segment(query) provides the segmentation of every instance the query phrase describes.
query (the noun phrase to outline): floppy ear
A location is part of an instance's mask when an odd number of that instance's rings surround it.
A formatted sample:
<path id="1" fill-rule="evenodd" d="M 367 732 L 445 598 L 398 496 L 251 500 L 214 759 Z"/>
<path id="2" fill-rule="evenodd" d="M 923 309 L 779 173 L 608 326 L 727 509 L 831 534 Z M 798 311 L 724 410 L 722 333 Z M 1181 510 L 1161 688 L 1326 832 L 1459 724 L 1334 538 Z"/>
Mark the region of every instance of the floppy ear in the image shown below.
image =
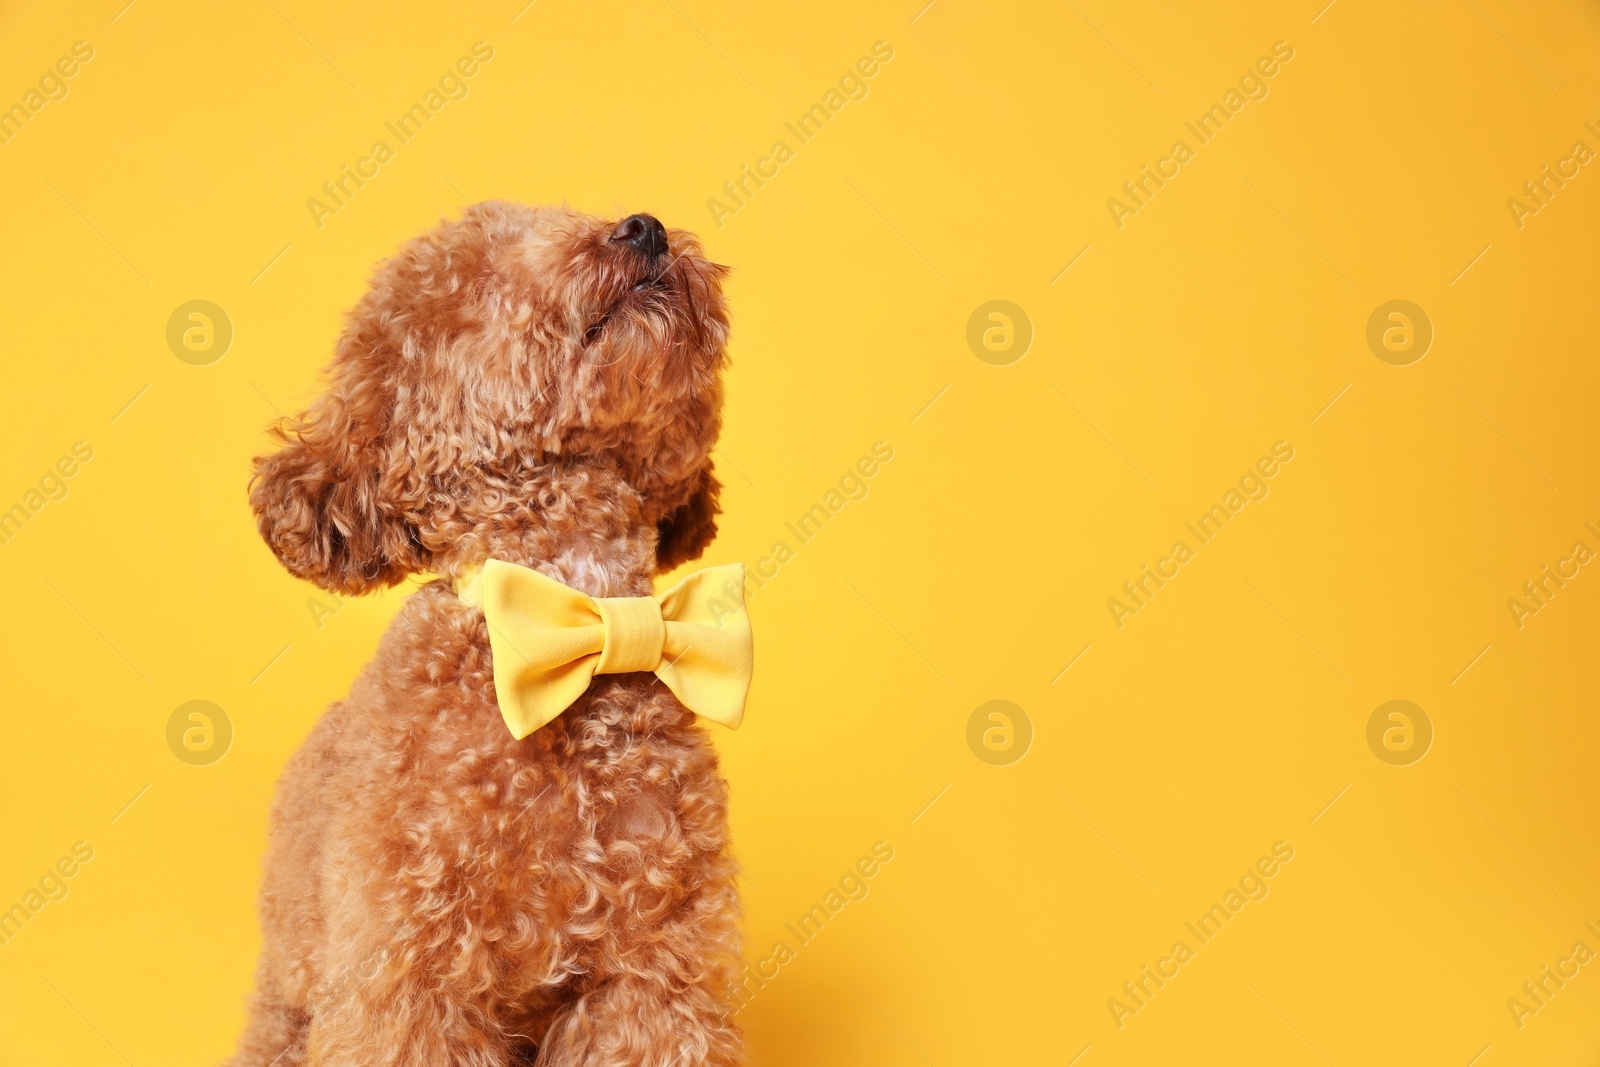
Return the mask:
<path id="1" fill-rule="evenodd" d="M 285 446 L 255 460 L 250 495 L 260 534 L 290 573 L 331 591 L 355 595 L 396 583 L 424 566 L 426 555 L 413 528 L 397 516 L 380 494 L 381 449 L 373 428 L 360 419 L 337 390 L 317 401 L 299 420 L 273 431 Z"/>
<path id="2" fill-rule="evenodd" d="M 659 570 L 665 572 L 683 563 L 699 558 L 717 533 L 716 516 L 720 513 L 719 496 L 721 485 L 708 468 L 702 473 L 699 486 L 688 501 L 663 518 L 658 524 L 657 562 Z"/>

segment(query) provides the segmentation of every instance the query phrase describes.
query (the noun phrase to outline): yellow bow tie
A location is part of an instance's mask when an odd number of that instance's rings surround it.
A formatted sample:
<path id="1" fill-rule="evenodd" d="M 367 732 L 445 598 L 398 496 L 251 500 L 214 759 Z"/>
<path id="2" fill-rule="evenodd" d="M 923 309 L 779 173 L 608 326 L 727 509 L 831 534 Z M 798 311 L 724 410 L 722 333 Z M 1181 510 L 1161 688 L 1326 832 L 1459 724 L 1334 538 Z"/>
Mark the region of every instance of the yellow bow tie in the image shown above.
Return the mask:
<path id="1" fill-rule="evenodd" d="M 514 738 L 523 738 L 556 717 L 584 693 L 594 675 L 649 671 L 654 673 L 693 712 L 734 729 L 740 724 L 752 671 L 754 649 L 743 597 L 743 563 L 697 570 L 659 596 L 595 598 L 524 566 L 490 558 L 477 573 L 457 581 L 461 599 L 482 609 L 489 629 L 495 688 L 502 715 Z"/>

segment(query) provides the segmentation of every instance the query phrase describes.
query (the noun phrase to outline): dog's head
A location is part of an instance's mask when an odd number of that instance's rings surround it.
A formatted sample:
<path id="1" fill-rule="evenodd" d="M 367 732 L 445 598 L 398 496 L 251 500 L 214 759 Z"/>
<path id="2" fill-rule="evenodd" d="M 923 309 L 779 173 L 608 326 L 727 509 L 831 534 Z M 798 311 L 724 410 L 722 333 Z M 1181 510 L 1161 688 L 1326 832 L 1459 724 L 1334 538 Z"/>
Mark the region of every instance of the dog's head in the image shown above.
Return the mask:
<path id="1" fill-rule="evenodd" d="M 283 447 L 256 460 L 250 496 L 261 534 L 289 571 L 329 589 L 356 594 L 426 569 L 460 539 L 507 510 L 538 509 L 542 473 L 577 464 L 613 473 L 637 494 L 639 522 L 657 526 L 659 565 L 664 569 L 698 556 L 714 535 L 719 485 L 710 471 L 710 452 L 719 429 L 728 317 L 720 288 L 725 269 L 705 259 L 694 236 L 638 214 L 616 223 L 571 211 L 490 201 L 410 242 L 380 269 L 346 324 L 329 371 L 329 390 L 302 414 L 276 430 Z"/>

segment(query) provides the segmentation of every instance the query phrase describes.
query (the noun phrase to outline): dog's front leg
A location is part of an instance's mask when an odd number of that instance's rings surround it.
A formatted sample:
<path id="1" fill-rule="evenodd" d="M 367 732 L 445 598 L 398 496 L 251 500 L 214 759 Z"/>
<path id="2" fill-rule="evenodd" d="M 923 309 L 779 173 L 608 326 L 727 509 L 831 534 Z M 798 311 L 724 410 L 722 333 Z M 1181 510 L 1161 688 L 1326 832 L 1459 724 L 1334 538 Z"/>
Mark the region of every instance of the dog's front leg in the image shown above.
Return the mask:
<path id="1" fill-rule="evenodd" d="M 643 789 L 601 819 L 596 843 L 607 860 L 583 869 L 593 914 L 605 916 L 600 935 L 580 949 L 576 972 L 583 976 L 540 1044 L 539 1067 L 732 1067 L 743 1062 L 740 1033 L 732 1018 L 734 974 L 739 954 L 732 864 L 722 854 L 725 837 L 722 790 L 719 786 L 705 789 L 696 803 Z M 579 915 L 573 925 L 589 926 L 588 915 Z M 639 781 L 654 777 L 641 771 Z"/>
<path id="2" fill-rule="evenodd" d="M 704 989 L 665 981 L 665 975 L 645 976 L 634 974 L 611 978 L 566 1006 L 555 1021 L 540 1049 L 537 1067 L 731 1067 L 742 1062 L 740 1035 L 727 1014 L 727 1005 Z"/>
<path id="3" fill-rule="evenodd" d="M 319 988 L 309 1027 L 305 1067 L 506 1067 L 513 1062 L 510 1041 L 497 1025 L 481 993 L 467 989 L 465 977 L 438 965 L 438 949 L 399 940 L 386 944 L 361 937 L 331 948 L 328 975 Z"/>

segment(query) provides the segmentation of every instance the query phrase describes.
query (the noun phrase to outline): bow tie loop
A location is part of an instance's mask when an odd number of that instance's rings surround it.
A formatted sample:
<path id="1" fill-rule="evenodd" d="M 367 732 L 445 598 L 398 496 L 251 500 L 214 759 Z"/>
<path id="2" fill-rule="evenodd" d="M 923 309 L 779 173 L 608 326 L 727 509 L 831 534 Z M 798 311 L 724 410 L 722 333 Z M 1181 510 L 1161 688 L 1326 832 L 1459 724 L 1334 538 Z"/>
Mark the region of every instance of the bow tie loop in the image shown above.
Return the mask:
<path id="1" fill-rule="evenodd" d="M 652 671 L 690 711 L 734 729 L 741 722 L 753 664 L 752 637 L 743 597 L 743 564 L 707 568 L 691 574 L 659 596 L 594 598 L 529 568 L 492 558 L 477 573 L 458 581 L 459 596 L 483 610 L 489 633 L 496 697 L 509 730 L 519 739 L 543 726 L 579 698 L 596 675 Z"/>

